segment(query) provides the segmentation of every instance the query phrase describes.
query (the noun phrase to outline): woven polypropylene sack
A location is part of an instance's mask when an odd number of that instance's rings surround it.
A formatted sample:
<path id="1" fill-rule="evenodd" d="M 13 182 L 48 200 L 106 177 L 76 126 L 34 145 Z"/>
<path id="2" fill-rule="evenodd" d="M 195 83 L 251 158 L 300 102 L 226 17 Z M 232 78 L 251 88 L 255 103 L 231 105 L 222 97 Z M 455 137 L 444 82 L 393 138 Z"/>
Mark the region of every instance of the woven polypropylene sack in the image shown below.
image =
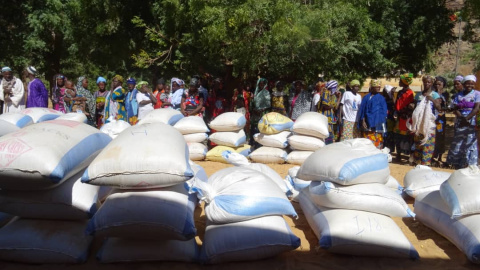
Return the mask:
<path id="1" fill-rule="evenodd" d="M 152 123 L 162 123 L 173 126 L 180 120 L 185 116 L 179 111 L 169 108 L 159 108 L 161 109 L 156 109 L 148 113 L 138 122 L 139 125 L 143 124 Z"/>
<path id="2" fill-rule="evenodd" d="M 254 136 L 254 140 L 260 144 L 264 146 L 278 148 L 285 148 L 288 146 L 288 142 L 287 137 L 292 133 L 289 131 L 283 131 L 277 134 L 270 135 L 259 133 L 255 134 Z"/>
<path id="3" fill-rule="evenodd" d="M 250 159 L 254 162 L 268 164 L 284 164 L 287 158 L 287 152 L 283 149 L 263 146 L 253 151 L 249 156 Z"/>
<path id="4" fill-rule="evenodd" d="M 451 210 L 452 217 L 457 218 L 462 216 L 480 213 L 480 169 L 476 166 L 473 166 L 455 171 L 446 181 L 441 184 L 440 189 L 440 194 Z"/>
<path id="5" fill-rule="evenodd" d="M 185 117 L 179 120 L 174 126 L 174 127 L 184 135 L 196 133 L 205 133 L 210 132 L 202 117 L 196 116 L 188 116 L 190 117 Z"/>
<path id="6" fill-rule="evenodd" d="M 236 112 L 227 112 L 221 114 L 211 121 L 209 125 L 210 128 L 216 131 L 225 132 L 229 132 L 238 131 L 244 128 L 244 127 L 246 123 L 246 119 L 244 115 L 240 113 Z"/>
<path id="7" fill-rule="evenodd" d="M 329 137 L 328 124 L 328 118 L 322 114 L 315 112 L 307 112 L 302 114 L 296 119 L 295 123 L 292 128 L 295 133 L 302 135 L 311 136 L 323 139 Z"/>
<path id="8" fill-rule="evenodd" d="M 417 165 L 416 167 L 407 172 L 404 178 L 404 192 L 410 196 L 414 198 L 420 194 L 424 192 L 429 192 L 441 189 L 440 188 L 440 185 L 450 177 L 451 173 L 449 172 L 437 171 L 427 166 Z"/>
<path id="9" fill-rule="evenodd" d="M 283 131 L 290 131 L 293 125 L 293 121 L 289 118 L 279 113 L 273 112 L 271 112 L 266 114 L 259 120 L 258 125 L 259 132 L 263 134 L 270 135 L 277 134 Z"/>
<path id="10" fill-rule="evenodd" d="M 16 113 L 8 113 L 0 114 L 0 120 L 2 120 L 10 123 L 20 128 L 30 125 L 34 123 L 32 118 L 29 116 L 19 112 L 14 112 Z"/>

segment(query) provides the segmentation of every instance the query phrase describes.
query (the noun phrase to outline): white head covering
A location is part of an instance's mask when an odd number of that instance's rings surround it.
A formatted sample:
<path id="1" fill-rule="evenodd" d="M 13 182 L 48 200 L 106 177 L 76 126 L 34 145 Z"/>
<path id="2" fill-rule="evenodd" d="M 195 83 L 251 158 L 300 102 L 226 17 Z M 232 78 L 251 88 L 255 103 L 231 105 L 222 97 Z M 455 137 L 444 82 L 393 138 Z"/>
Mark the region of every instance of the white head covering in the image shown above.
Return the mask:
<path id="1" fill-rule="evenodd" d="M 2 68 L 1 71 L 1 72 L 5 72 L 12 71 L 10 67 L 6 66 Z"/>
<path id="2" fill-rule="evenodd" d="M 475 75 L 467 75 L 466 77 L 465 75 L 463 82 L 470 81 L 472 81 L 476 83 L 477 81 L 477 79 Z"/>
<path id="3" fill-rule="evenodd" d="M 27 66 L 27 72 L 33 75 L 36 75 L 37 71 L 33 66 L 29 66 L 28 68 Z"/>
<path id="4" fill-rule="evenodd" d="M 384 89 L 391 98 L 392 96 L 392 90 L 394 87 L 390 85 L 386 85 L 385 84 Z"/>

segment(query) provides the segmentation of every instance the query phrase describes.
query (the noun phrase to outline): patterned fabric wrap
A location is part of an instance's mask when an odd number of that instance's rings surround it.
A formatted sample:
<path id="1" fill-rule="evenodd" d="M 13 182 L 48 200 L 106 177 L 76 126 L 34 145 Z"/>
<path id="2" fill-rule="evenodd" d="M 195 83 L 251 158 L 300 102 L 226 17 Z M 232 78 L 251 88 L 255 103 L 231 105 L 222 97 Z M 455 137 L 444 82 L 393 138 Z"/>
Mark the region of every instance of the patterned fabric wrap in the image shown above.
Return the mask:
<path id="1" fill-rule="evenodd" d="M 435 146 L 435 133 L 429 135 L 428 138 L 426 142 L 422 146 L 422 141 L 425 137 L 422 135 L 415 135 L 414 138 L 414 142 L 415 148 L 413 158 L 414 156 L 414 162 L 418 165 L 423 165 L 430 166 L 431 164 L 431 159 L 432 159 Z"/>
<path id="2" fill-rule="evenodd" d="M 383 148 L 383 137 L 382 133 L 380 133 L 372 131 L 364 131 L 364 138 L 366 138 L 370 140 L 374 144 L 376 148 L 381 149 Z"/>

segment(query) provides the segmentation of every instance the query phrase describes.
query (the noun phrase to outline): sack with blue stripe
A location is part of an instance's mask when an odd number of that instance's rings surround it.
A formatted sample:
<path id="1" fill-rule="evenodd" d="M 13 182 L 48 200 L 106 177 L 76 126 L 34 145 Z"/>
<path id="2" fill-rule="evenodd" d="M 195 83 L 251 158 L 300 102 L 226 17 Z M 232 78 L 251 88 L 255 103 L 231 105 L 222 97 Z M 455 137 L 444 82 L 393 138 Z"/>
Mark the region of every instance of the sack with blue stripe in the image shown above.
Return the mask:
<path id="1" fill-rule="evenodd" d="M 480 215 L 478 214 L 468 216 L 455 219 L 451 219 L 451 211 L 449 207 L 443 200 L 439 191 L 420 193 L 416 198 L 414 206 L 414 210 L 416 214 L 416 218 L 426 226 L 432 229 L 450 241 L 465 254 L 472 263 L 480 264 Z"/>
<path id="2" fill-rule="evenodd" d="M 480 214 L 480 168 L 476 166 L 470 166 L 466 168 L 455 171 L 451 175 L 446 181 L 441 184 L 440 189 L 440 193 L 444 201 L 446 202 L 450 209 L 452 218 L 457 218 L 473 214 Z"/>
<path id="3" fill-rule="evenodd" d="M 0 188 L 6 190 L 35 190 L 51 188 L 62 183 L 87 166 L 91 158 L 96 156 L 111 140 L 109 136 L 86 124 L 63 120 L 53 120 L 29 126 L 0 138 Z"/>
<path id="4" fill-rule="evenodd" d="M 210 222 L 219 224 L 243 221 L 269 215 L 286 215 L 297 216 L 295 210 L 283 191 L 267 176 L 261 172 L 246 168 L 238 167 L 232 167 L 221 170 L 210 176 L 207 183 L 194 179 L 190 184 L 190 192 L 197 192 L 199 197 L 206 202 L 205 211 L 207 218 Z"/>
<path id="5" fill-rule="evenodd" d="M 150 112 L 143 118 L 138 122 L 139 125 L 144 124 L 161 123 L 173 126 L 180 120 L 185 116 L 179 111 L 169 108 L 159 108 L 161 109 L 156 109 Z"/>
<path id="6" fill-rule="evenodd" d="M 383 184 L 376 183 L 347 186 L 343 186 L 329 182 L 312 182 L 309 188 L 310 195 L 312 200 L 317 206 L 338 209 L 345 209 L 358 210 L 377 213 L 393 217 L 414 217 L 414 214 L 400 195 L 395 191 Z"/>
<path id="7" fill-rule="evenodd" d="M 403 193 L 404 188 L 403 187 L 393 176 L 389 176 L 387 183 L 385 183 L 385 187 L 386 186 L 391 189 L 395 191 L 397 194 L 402 195 Z"/>
<path id="8" fill-rule="evenodd" d="M 20 128 L 17 126 L 9 122 L 2 120 L 0 120 L 0 137 L 19 130 Z"/>
<path id="9" fill-rule="evenodd" d="M 32 108 L 28 108 L 21 111 L 22 114 L 27 115 L 31 117 L 34 123 L 38 123 L 53 120 L 64 114 L 62 112 L 54 110 L 54 109 L 39 107 L 34 107 Z"/>
<path id="10" fill-rule="evenodd" d="M 39 219 L 68 220 L 86 220 L 91 218 L 96 212 L 99 205 L 99 195 L 100 187 L 96 186 L 83 184 L 80 179 L 83 172 L 82 170 L 75 175 L 64 182 L 60 185 L 50 189 L 38 191 L 17 191 L 7 190 L 9 191 L 0 190 L 0 211 L 24 218 Z"/>
<path id="11" fill-rule="evenodd" d="M 374 146 L 369 139 L 358 139 L 348 140 L 328 145 L 318 150 L 308 157 L 302 165 L 298 172 L 297 177 L 303 180 L 310 181 L 327 181 L 337 183 L 343 185 L 349 185 L 369 183 L 378 183 L 385 184 L 388 180 L 390 173 L 388 161 L 388 156 Z"/>
<path id="12" fill-rule="evenodd" d="M 294 124 L 294 122 L 289 118 L 279 113 L 273 112 L 271 112 L 266 114 L 259 120 L 258 125 L 259 132 L 263 134 L 270 135 L 277 134 L 283 131 L 290 131 Z"/>
<path id="13" fill-rule="evenodd" d="M 293 250 L 299 247 L 301 243 L 300 239 L 294 235 L 289 226 L 281 216 L 267 216 L 249 220 L 226 224 L 215 224 L 207 223 L 206 230 L 201 252 L 201 259 L 204 263 L 213 264 L 240 261 L 245 261 L 258 260 L 275 256 L 281 253 Z"/>
<path id="14" fill-rule="evenodd" d="M 34 123 L 32 118 L 29 116 L 19 112 L 15 112 L 17 113 L 8 113 L 0 114 L 0 120 L 6 121 L 20 128 L 30 125 Z"/>
<path id="15" fill-rule="evenodd" d="M 442 183 L 446 181 L 452 174 L 448 172 L 434 170 L 427 166 L 422 165 L 418 165 L 412 169 L 405 175 L 403 183 L 404 183 L 404 192 L 408 195 L 415 198 L 420 194 L 424 192 L 430 192 L 439 190 Z"/>
<path id="16" fill-rule="evenodd" d="M 91 235 L 96 235 L 104 237 L 119 237 L 133 239 L 160 240 L 180 240 L 184 241 L 194 238 L 196 234 L 196 230 L 194 222 L 194 210 L 198 201 L 195 195 L 188 193 L 185 184 L 178 184 L 178 185 L 162 189 L 154 190 L 131 191 L 117 190 L 112 194 L 108 196 L 103 204 L 90 221 L 86 232 Z"/>
<path id="17" fill-rule="evenodd" d="M 375 213 L 355 210 L 341 209 L 333 209 L 316 206 L 311 200 L 308 190 L 304 188 L 299 197 L 299 203 L 310 226 L 319 240 L 319 247 L 334 253 L 362 256 L 391 257 L 417 259 L 419 258 L 419 254 L 405 236 L 401 230 L 391 218 L 387 216 Z"/>
<path id="18" fill-rule="evenodd" d="M 154 123 L 132 126 L 123 132 L 106 147 L 99 154 L 89 166 L 82 177 L 83 182 L 95 185 L 106 186 L 112 186 L 123 189 L 147 189 L 171 186 L 184 182 L 193 176 L 193 172 L 189 164 L 189 149 L 181 133 L 171 126 L 163 123 Z"/>

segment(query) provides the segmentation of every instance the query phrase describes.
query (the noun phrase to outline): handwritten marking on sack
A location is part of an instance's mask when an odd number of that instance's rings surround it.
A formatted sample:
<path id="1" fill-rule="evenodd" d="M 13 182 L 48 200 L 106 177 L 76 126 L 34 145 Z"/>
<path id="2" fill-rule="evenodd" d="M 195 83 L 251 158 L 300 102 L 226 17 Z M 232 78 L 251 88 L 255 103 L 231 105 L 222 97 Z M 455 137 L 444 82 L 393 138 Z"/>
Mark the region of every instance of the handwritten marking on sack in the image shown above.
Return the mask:
<path id="1" fill-rule="evenodd" d="M 48 122 L 48 123 L 53 124 L 64 126 L 70 127 L 72 128 L 76 127 L 82 123 L 80 123 L 75 121 L 63 120 L 53 120 Z"/>
<path id="2" fill-rule="evenodd" d="M 148 135 L 146 130 L 142 130 L 144 131 L 133 131 L 130 133 L 134 136 L 137 134 L 142 134 L 143 136 L 143 133 L 146 137 Z"/>
<path id="3" fill-rule="evenodd" d="M 382 227 L 380 223 L 376 218 L 372 218 L 368 217 L 366 219 L 358 216 L 354 217 L 356 228 L 355 235 L 360 235 L 364 233 L 365 232 L 375 232 L 382 231 Z"/>
<path id="4" fill-rule="evenodd" d="M 0 143 L 0 167 L 7 167 L 16 159 L 25 153 L 31 150 L 32 149 L 30 146 L 20 139 L 16 138 L 12 138 L 12 139 L 7 140 Z"/>

